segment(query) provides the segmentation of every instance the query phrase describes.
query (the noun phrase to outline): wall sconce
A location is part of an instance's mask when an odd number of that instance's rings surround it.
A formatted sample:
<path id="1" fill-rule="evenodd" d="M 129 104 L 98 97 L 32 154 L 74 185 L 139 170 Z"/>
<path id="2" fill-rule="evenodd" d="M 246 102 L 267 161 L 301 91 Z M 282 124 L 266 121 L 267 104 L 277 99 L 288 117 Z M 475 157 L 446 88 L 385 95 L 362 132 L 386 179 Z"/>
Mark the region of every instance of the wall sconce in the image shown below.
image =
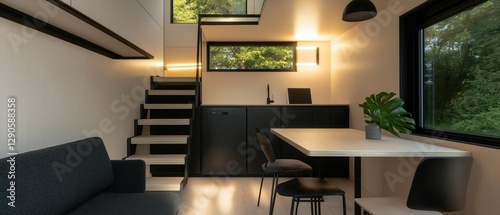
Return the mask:
<path id="1" fill-rule="evenodd" d="M 318 65 L 319 63 L 319 49 L 318 47 L 306 46 L 300 46 L 296 48 L 297 50 L 297 61 L 296 65 L 299 66 L 309 66 Z"/>
<path id="2" fill-rule="evenodd" d="M 197 64 L 195 63 L 187 63 L 185 64 L 168 64 L 165 66 L 165 70 L 170 71 L 187 70 L 196 70 L 197 66 L 196 68 Z M 199 66 L 197 67 L 201 69 L 201 65 L 197 65 Z"/>

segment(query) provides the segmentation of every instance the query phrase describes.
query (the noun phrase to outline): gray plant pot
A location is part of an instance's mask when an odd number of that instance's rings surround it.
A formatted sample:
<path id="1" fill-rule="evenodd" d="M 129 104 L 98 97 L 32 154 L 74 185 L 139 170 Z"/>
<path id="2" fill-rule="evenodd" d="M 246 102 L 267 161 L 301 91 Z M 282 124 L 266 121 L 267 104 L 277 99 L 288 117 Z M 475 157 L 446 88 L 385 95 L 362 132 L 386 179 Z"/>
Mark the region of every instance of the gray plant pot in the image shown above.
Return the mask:
<path id="1" fill-rule="evenodd" d="M 379 126 L 375 124 L 367 124 L 365 127 L 365 133 L 366 139 L 379 140 L 381 139 L 381 130 L 380 126 Z"/>

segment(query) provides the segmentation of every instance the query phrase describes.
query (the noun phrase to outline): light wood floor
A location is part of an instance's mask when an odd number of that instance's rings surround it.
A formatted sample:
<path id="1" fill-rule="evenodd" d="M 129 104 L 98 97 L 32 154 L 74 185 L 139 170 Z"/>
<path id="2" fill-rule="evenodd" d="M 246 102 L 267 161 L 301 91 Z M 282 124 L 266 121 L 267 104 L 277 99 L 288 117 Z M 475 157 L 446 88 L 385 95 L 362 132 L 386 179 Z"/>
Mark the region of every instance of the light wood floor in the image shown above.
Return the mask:
<path id="1" fill-rule="evenodd" d="M 224 177 L 190 177 L 187 186 L 180 192 L 181 202 L 179 211 L 179 215 L 262 215 L 268 214 L 270 197 L 271 178 L 265 178 L 263 188 L 260 207 L 257 207 L 257 202 L 260 183 L 260 177 L 245 178 L 237 177 L 228 178 Z M 332 181 L 340 188 L 346 192 L 347 215 L 354 214 L 353 191 L 353 182 L 344 178 L 328 178 Z M 322 204 L 322 214 L 342 215 L 342 202 L 340 196 L 327 196 Z M 279 215 L 290 214 L 291 198 L 278 195 L 275 204 L 274 214 Z M 310 214 L 310 203 L 301 203 L 299 210 L 299 214 Z M 367 196 L 367 192 L 363 192 L 363 197 Z M 279 181 L 289 180 L 289 178 L 284 178 Z"/>

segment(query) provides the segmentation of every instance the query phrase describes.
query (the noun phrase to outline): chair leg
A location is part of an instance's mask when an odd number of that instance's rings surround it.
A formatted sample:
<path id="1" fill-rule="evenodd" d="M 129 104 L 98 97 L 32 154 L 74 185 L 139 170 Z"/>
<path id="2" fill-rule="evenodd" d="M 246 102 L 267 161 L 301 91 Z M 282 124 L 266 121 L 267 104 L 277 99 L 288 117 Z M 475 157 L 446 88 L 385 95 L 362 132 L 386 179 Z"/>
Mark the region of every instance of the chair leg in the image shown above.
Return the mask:
<path id="1" fill-rule="evenodd" d="M 318 215 L 318 214 L 319 209 L 318 211 L 319 204 L 319 199 L 318 198 L 314 198 L 315 212 L 316 215 Z"/>
<path id="2" fill-rule="evenodd" d="M 317 201 L 318 209 L 318 215 L 321 215 L 321 200 L 322 199 L 318 198 L 318 203 Z"/>
<path id="3" fill-rule="evenodd" d="M 290 215 L 291 215 L 295 214 L 292 212 L 294 211 L 295 197 L 292 197 L 291 209 L 290 210 Z"/>
<path id="4" fill-rule="evenodd" d="M 260 201 L 262 189 L 264 177 L 264 174 L 262 174 L 261 183 L 260 184 L 260 188 L 259 192 L 258 199 L 257 207 L 259 207 L 260 203 Z"/>
<path id="5" fill-rule="evenodd" d="M 297 202 L 295 210 L 295 214 L 298 215 L 298 209 L 300 201 L 300 198 L 296 198 L 296 202 Z"/>
<path id="6" fill-rule="evenodd" d="M 346 215 L 346 208 L 345 195 L 342 195 L 342 199 L 343 209 L 343 215 Z"/>
<path id="7" fill-rule="evenodd" d="M 274 210 L 274 204 L 276 199 L 277 191 L 276 189 L 278 184 L 279 179 L 279 175 L 278 174 L 274 174 L 273 177 L 273 182 L 272 184 L 271 195 L 270 210 L 269 215 L 272 215 Z"/>
<path id="8" fill-rule="evenodd" d="M 311 213 L 312 214 L 314 214 L 313 206 L 314 202 L 313 198 L 310 198 Z"/>

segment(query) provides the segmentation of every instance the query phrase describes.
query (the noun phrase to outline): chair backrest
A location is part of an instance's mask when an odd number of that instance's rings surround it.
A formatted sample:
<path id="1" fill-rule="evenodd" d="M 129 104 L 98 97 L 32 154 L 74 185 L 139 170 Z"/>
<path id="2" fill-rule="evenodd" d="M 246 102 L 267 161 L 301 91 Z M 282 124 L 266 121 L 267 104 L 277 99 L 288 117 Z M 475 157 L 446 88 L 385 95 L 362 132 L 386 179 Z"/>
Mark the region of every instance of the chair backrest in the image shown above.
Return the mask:
<path id="1" fill-rule="evenodd" d="M 261 149 L 263 152 L 268 161 L 268 162 L 273 163 L 276 159 L 273 150 L 272 146 L 269 140 L 264 134 L 261 129 L 257 128 L 254 129 L 256 129 L 256 133 L 257 139 L 261 148 Z"/>
<path id="2" fill-rule="evenodd" d="M 430 157 L 422 159 L 416 170 L 407 201 L 407 206 L 412 209 L 445 212 L 459 211 L 464 208 L 468 184 L 472 163 L 472 157 Z"/>

